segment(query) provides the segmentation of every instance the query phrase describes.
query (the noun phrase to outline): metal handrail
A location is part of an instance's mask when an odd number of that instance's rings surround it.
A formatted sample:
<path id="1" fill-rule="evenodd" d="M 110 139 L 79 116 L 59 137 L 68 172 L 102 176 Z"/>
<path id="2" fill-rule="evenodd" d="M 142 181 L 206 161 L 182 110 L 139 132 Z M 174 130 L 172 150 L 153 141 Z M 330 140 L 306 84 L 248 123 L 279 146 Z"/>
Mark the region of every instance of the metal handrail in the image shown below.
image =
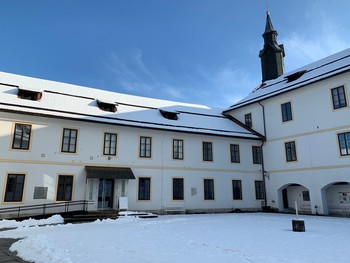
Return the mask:
<path id="1" fill-rule="evenodd" d="M 16 206 L 8 207 L 4 208 L 0 208 L 0 214 L 15 213 L 17 213 L 17 218 L 19 218 L 21 213 L 21 212 L 25 211 L 42 210 L 42 213 L 36 214 L 37 215 L 46 215 L 46 210 L 52 208 L 64 208 L 64 213 L 68 213 L 70 208 L 75 206 L 82 205 L 83 207 L 82 211 L 87 211 L 87 208 L 88 204 L 92 203 L 94 201 L 82 200 L 79 200 L 75 201 L 67 201 L 56 203 L 47 203 L 34 205 Z M 78 211 L 76 210 L 70 210 L 73 211 Z"/>

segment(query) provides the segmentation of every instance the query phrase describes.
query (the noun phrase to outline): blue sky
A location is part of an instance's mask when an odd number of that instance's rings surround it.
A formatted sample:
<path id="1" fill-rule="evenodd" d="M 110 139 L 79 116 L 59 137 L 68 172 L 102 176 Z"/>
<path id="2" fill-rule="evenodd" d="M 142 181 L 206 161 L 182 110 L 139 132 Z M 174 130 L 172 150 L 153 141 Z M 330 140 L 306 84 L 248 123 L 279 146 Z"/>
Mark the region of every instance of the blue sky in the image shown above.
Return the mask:
<path id="1" fill-rule="evenodd" d="M 265 27 L 267 2 L 273 25 L 278 32 L 278 42 L 284 45 L 286 53 L 285 62 L 285 73 L 324 57 L 350 47 L 350 15 L 350 0 L 317 0 L 313 1 L 297 0 L 290 1 L 264 0 L 58 0 L 0 0 L 1 11 L 0 22 L 1 42 L 0 71 L 69 83 L 130 94 L 177 101 L 203 104 L 215 107 L 227 107 L 246 95 L 261 82 L 260 60 L 258 54 L 263 45 L 262 33 Z"/>

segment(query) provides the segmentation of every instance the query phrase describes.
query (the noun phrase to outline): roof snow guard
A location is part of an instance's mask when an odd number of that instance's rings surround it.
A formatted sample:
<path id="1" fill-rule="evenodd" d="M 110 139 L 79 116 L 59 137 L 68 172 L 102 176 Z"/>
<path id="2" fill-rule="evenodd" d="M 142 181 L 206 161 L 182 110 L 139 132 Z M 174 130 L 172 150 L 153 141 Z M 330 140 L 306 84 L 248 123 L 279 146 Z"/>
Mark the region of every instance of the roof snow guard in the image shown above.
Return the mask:
<path id="1" fill-rule="evenodd" d="M 304 87 L 313 83 L 315 83 L 342 73 L 350 71 L 350 49 L 347 49 L 340 52 L 305 66 L 289 73 L 284 74 L 273 80 L 265 81 L 266 85 L 257 87 L 245 98 L 231 106 L 223 112 L 224 114 L 229 111 L 235 109 L 254 103 L 276 96 L 280 94 Z"/>

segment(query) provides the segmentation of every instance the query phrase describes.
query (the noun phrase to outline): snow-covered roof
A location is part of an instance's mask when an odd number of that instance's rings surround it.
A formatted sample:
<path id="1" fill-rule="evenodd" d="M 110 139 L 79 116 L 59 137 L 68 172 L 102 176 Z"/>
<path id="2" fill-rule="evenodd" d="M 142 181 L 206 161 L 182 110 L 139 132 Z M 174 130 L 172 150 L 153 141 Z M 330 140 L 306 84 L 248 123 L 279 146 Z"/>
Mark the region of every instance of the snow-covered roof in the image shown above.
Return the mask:
<path id="1" fill-rule="evenodd" d="M 266 81 L 253 90 L 248 96 L 231 106 L 226 110 L 224 112 L 242 107 L 277 95 L 296 89 L 301 88 L 305 86 L 350 70 L 350 48 L 332 55 L 288 73 L 284 74 L 273 80 Z"/>
<path id="2" fill-rule="evenodd" d="M 259 139 L 259 137 L 223 115 L 222 114 L 222 109 L 212 109 L 207 106 L 148 98 L 129 95 L 63 83 L 0 72 L 0 111 L 7 111 L 61 118 L 68 118 L 77 120 L 88 121 L 145 128 L 214 135 L 255 139 Z M 35 100 L 18 98 L 18 90 L 22 87 L 26 87 L 27 90 L 34 91 L 41 90 L 41 96 Z M 111 112 L 98 107 L 98 101 L 103 102 L 112 102 L 116 107 L 116 112 Z M 176 112 L 178 116 L 177 120 L 169 119 L 163 117 L 159 109 L 170 112 Z"/>

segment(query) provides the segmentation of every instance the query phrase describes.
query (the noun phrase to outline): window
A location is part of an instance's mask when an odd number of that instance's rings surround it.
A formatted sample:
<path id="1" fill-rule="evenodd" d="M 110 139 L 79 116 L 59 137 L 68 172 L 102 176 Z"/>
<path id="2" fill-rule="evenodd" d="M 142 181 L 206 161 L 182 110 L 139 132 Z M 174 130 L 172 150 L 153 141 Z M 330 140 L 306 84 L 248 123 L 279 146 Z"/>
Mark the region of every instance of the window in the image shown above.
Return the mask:
<path id="1" fill-rule="evenodd" d="M 292 120 L 292 115 L 291 102 L 286 102 L 288 103 L 281 104 L 282 119 L 284 123 L 285 122 Z"/>
<path id="2" fill-rule="evenodd" d="M 259 200 L 264 199 L 264 188 L 263 181 L 255 181 L 255 189 L 256 199 Z"/>
<path id="3" fill-rule="evenodd" d="M 342 133 L 338 134 L 338 138 L 340 151 L 341 156 L 345 156 L 350 155 L 350 132 L 346 132 L 348 133 Z"/>
<path id="4" fill-rule="evenodd" d="M 183 140 L 174 139 L 173 142 L 173 159 L 176 159 L 183 160 Z"/>
<path id="5" fill-rule="evenodd" d="M 230 148 L 231 162 L 234 163 L 240 163 L 240 156 L 239 145 L 234 144 L 230 144 Z"/>
<path id="6" fill-rule="evenodd" d="M 184 200 L 184 179 L 182 178 L 173 178 L 173 200 Z"/>
<path id="7" fill-rule="evenodd" d="M 285 147 L 286 161 L 288 162 L 297 161 L 296 149 L 295 142 L 293 141 L 291 142 L 287 142 L 285 143 Z"/>
<path id="8" fill-rule="evenodd" d="M 117 134 L 109 133 L 105 133 L 104 136 L 104 150 L 103 154 L 106 155 L 111 155 L 115 156 L 116 155 L 117 139 Z"/>
<path id="9" fill-rule="evenodd" d="M 13 141 L 12 145 L 12 149 L 29 150 L 31 133 L 31 127 L 33 126 L 26 124 L 20 124 L 16 123 L 15 126 Z"/>
<path id="10" fill-rule="evenodd" d="M 147 177 L 140 177 L 139 180 L 138 198 L 138 200 L 150 200 L 150 194 L 151 178 Z"/>
<path id="11" fill-rule="evenodd" d="M 242 200 L 242 187 L 241 180 L 232 180 L 233 197 L 233 200 Z"/>
<path id="12" fill-rule="evenodd" d="M 6 189 L 4 201 L 7 202 L 21 202 L 23 197 L 23 193 L 25 176 L 24 174 L 8 174 L 6 186 Z"/>
<path id="13" fill-rule="evenodd" d="M 59 175 L 58 182 L 57 190 L 57 194 L 56 201 L 70 201 L 72 200 L 73 182 L 73 176 L 71 175 Z"/>
<path id="14" fill-rule="evenodd" d="M 260 146 L 252 146 L 253 163 L 254 164 L 261 164 L 262 162 L 262 151 Z"/>
<path id="15" fill-rule="evenodd" d="M 139 156 L 142 157 L 147 158 L 151 158 L 151 137 L 140 137 L 140 151 Z"/>
<path id="16" fill-rule="evenodd" d="M 344 108 L 342 107 L 347 107 L 347 103 L 346 98 L 344 86 L 339 86 L 341 87 L 333 88 L 331 91 L 332 95 L 333 107 L 335 109 Z"/>
<path id="17" fill-rule="evenodd" d="M 212 144 L 211 142 L 203 142 L 202 147 L 203 145 L 203 161 L 213 161 L 213 157 Z"/>
<path id="18" fill-rule="evenodd" d="M 207 200 L 214 200 L 214 180 L 212 179 L 204 179 L 204 199 Z"/>
<path id="19" fill-rule="evenodd" d="M 302 191 L 303 201 L 310 201 L 310 198 L 309 191 Z"/>
<path id="20" fill-rule="evenodd" d="M 250 113 L 246 114 L 245 115 L 245 124 L 246 126 L 251 128 L 252 126 L 252 114 Z"/>
<path id="21" fill-rule="evenodd" d="M 61 151 L 64 152 L 70 153 L 74 153 L 76 152 L 76 148 L 77 140 L 78 130 L 74 129 L 70 129 L 64 128 L 63 131 L 63 137 Z"/>

